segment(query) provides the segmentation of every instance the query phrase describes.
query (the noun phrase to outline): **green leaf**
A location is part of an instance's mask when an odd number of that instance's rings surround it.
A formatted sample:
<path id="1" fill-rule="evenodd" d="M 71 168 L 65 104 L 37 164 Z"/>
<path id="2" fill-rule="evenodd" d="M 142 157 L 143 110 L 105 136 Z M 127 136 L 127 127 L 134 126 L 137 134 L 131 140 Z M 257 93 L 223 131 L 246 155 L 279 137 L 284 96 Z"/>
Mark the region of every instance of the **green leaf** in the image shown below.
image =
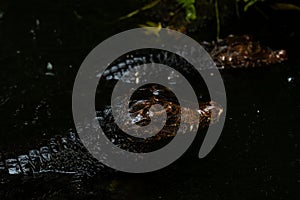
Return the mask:
<path id="1" fill-rule="evenodd" d="M 126 15 L 119 18 L 119 20 L 121 20 L 125 19 L 130 18 L 135 15 L 142 11 L 149 9 L 153 7 L 158 4 L 161 0 L 156 0 L 146 5 L 139 9 L 135 10 L 132 12 Z"/>
<path id="2" fill-rule="evenodd" d="M 190 22 L 191 20 L 195 20 L 197 18 L 195 6 L 194 7 L 195 0 L 177 0 L 178 3 L 182 5 L 181 6 L 185 9 L 186 17 L 185 16 L 186 21 Z"/>
<path id="3" fill-rule="evenodd" d="M 195 9 L 194 5 L 190 5 L 187 9 L 186 7 L 186 15 L 185 19 L 189 22 L 191 20 L 195 20 L 197 17 L 196 13 L 196 9 Z"/>

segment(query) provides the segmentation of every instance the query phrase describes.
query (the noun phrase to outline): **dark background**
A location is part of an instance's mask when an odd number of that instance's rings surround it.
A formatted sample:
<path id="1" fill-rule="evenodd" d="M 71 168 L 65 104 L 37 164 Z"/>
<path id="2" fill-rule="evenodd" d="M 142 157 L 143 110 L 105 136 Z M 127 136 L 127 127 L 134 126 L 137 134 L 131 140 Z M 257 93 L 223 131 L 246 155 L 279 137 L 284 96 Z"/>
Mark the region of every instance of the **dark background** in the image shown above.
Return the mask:
<path id="1" fill-rule="evenodd" d="M 299 133 L 300 91 L 299 26 L 300 11 L 290 10 L 274 10 L 262 3 L 257 5 L 267 17 L 262 16 L 256 9 L 250 8 L 248 12 L 241 12 L 241 17 L 237 18 L 232 10 L 226 13 L 226 6 L 219 8 L 225 10 L 222 15 L 221 38 L 231 34 L 250 34 L 265 45 L 275 49 L 280 48 L 288 50 L 289 60 L 285 63 L 264 68 L 221 71 L 226 89 L 228 101 L 226 123 L 220 139 L 213 151 L 205 158 L 201 160 L 197 158 L 201 137 L 197 140 L 189 151 L 180 159 L 168 167 L 153 173 L 136 175 L 120 173 L 104 179 L 100 177 L 89 180 L 73 187 L 63 176 L 53 180 L 36 179 L 21 183 L 12 182 L 8 185 L 0 185 L 6 191 L 0 193 L 5 198 L 33 198 L 37 199 L 84 198 L 82 197 L 109 199 L 256 199 L 299 199 L 300 175 L 300 160 Z M 0 146 L 2 151 L 21 152 L 30 148 L 40 140 L 56 135 L 62 135 L 74 128 L 71 109 L 71 98 L 73 83 L 79 66 L 91 49 L 105 39 L 123 30 L 134 28 L 148 20 L 147 15 L 140 15 L 120 22 L 118 18 L 146 4 L 146 1 L 96 1 L 46 0 L 42 1 L 32 0 L 25 1 L 9 0 L 0 2 L 0 127 Z M 215 39 L 216 31 L 214 18 L 210 17 L 211 22 L 200 26 L 201 20 L 192 31 L 188 31 L 188 35 L 200 41 Z M 53 66 L 52 70 L 47 69 L 48 62 Z"/>

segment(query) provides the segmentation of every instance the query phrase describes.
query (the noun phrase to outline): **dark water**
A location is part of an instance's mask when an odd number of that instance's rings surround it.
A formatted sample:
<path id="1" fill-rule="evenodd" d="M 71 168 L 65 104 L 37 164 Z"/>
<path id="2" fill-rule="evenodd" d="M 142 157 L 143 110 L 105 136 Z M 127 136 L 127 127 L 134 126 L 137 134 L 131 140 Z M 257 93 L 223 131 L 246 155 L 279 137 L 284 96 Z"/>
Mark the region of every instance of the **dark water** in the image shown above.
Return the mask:
<path id="1" fill-rule="evenodd" d="M 289 61 L 283 64 L 259 69 L 221 71 L 226 89 L 228 101 L 226 123 L 220 139 L 213 151 L 205 158 L 201 160 L 196 157 L 201 143 L 201 136 L 184 156 L 169 167 L 153 173 L 136 175 L 120 173 L 94 178 L 78 183 L 67 176 L 59 175 L 19 181 L 17 177 L 6 185 L 1 185 L 1 198 L 56 199 L 64 198 L 133 199 L 278 199 L 298 199 L 300 183 L 300 142 L 299 133 L 300 91 L 299 32 L 295 21 L 300 13 L 280 11 L 276 13 L 270 12 L 271 19 L 267 20 L 250 14 L 241 22 L 234 22 L 232 28 L 225 28 L 223 34 L 236 33 L 251 33 L 267 45 L 276 48 L 288 49 Z M 92 48 L 108 37 L 123 30 L 135 27 L 141 19 L 131 19 L 121 22 L 116 19 L 138 7 L 135 1 L 106 2 L 102 1 L 37 1 L 2 1 L 0 9 L 0 123 L 0 143 L 2 151 L 12 151 L 21 152 L 30 148 L 40 140 L 59 134 L 64 135 L 70 128 L 74 128 L 71 109 L 71 97 L 73 82 L 80 64 Z M 195 38 L 202 37 L 193 32 Z"/>

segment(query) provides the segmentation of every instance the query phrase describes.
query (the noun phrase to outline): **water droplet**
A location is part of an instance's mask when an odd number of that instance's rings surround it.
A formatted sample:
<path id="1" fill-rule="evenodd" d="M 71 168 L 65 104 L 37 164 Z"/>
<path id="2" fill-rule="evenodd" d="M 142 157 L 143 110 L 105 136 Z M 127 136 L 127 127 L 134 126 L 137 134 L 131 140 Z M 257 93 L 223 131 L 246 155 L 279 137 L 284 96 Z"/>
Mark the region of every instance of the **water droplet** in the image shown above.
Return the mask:
<path id="1" fill-rule="evenodd" d="M 294 77 L 288 77 L 287 80 L 289 83 L 293 81 L 294 79 Z"/>
<path id="2" fill-rule="evenodd" d="M 40 25 L 40 23 L 39 19 L 36 19 L 36 25 L 38 29 Z"/>
<path id="3" fill-rule="evenodd" d="M 52 72 L 46 72 L 45 75 L 50 76 L 54 76 L 56 75 Z"/>
<path id="4" fill-rule="evenodd" d="M 159 91 L 157 90 L 155 91 L 153 91 L 153 95 L 157 95 L 155 96 L 159 95 Z"/>
<path id="5" fill-rule="evenodd" d="M 49 61 L 47 64 L 47 70 L 53 70 L 53 66 Z"/>

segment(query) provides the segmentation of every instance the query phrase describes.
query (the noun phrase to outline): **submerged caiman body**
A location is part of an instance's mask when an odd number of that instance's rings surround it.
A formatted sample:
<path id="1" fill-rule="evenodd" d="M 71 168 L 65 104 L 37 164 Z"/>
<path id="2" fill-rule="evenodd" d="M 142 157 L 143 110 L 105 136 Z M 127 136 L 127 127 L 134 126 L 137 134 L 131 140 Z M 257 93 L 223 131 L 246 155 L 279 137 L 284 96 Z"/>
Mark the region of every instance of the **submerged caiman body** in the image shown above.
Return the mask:
<path id="1" fill-rule="evenodd" d="M 282 49 L 278 50 L 273 50 L 268 47 L 264 46 L 259 42 L 254 40 L 251 36 L 247 35 L 243 35 L 239 36 L 230 35 L 223 39 L 217 41 L 210 44 L 206 43 L 206 47 L 217 66 L 221 68 L 248 68 L 261 67 L 283 62 L 287 59 L 287 55 L 286 51 Z"/>
<path id="2" fill-rule="evenodd" d="M 106 167 L 98 161 L 89 153 L 75 133 L 70 133 L 64 137 L 60 136 L 50 139 L 38 148 L 30 149 L 27 153 L 11 156 L 11 153 L 0 153 L 0 174 L 13 174 L 32 175 L 51 172 L 55 173 L 92 175 L 103 170 Z M 175 101 L 170 103 L 163 103 L 165 110 L 169 110 L 173 114 L 168 117 L 169 121 L 168 125 L 161 133 L 156 136 L 146 140 L 132 142 L 135 138 L 130 138 L 126 135 L 121 136 L 117 130 L 116 126 L 112 126 L 113 122 L 111 115 L 111 110 L 109 106 L 101 111 L 98 119 L 103 129 L 109 132 L 107 137 L 115 144 L 124 149 L 135 152 L 145 152 L 149 151 L 151 145 L 165 138 L 173 138 L 180 123 L 188 126 L 187 131 L 196 125 L 203 129 L 209 126 L 210 122 L 216 122 L 222 113 L 222 107 L 216 103 L 209 100 L 200 104 L 198 110 L 189 110 L 186 108 L 181 108 Z M 268 48 L 262 46 L 257 42 L 253 42 L 249 36 L 228 36 L 226 39 L 211 43 L 205 43 L 205 47 L 208 51 L 219 68 L 237 68 L 258 67 L 283 62 L 286 58 L 286 54 L 284 50 L 274 51 Z M 124 73 L 131 69 L 134 69 L 145 63 L 159 63 L 172 66 L 180 71 L 189 72 L 191 66 L 185 60 L 180 60 L 175 56 L 170 56 L 170 52 L 150 53 L 150 54 L 131 52 L 111 63 L 101 76 L 105 81 L 118 80 L 122 77 L 122 80 L 129 83 L 136 83 L 139 79 L 138 75 L 123 78 Z M 142 124 L 147 124 L 150 106 L 165 100 L 164 89 L 155 89 L 147 88 L 156 98 L 144 98 L 133 100 L 133 105 L 128 111 L 132 118 L 131 122 L 124 125 L 130 126 L 131 123 Z M 181 110 L 191 113 L 187 119 L 175 118 Z M 159 99 L 157 93 L 161 94 Z M 172 80 L 172 75 L 170 75 L 170 80 Z M 160 114 L 158 110 L 155 114 Z M 137 107 L 140 109 L 133 108 Z"/>
<path id="3" fill-rule="evenodd" d="M 31 149 L 28 152 L 21 155 L 12 156 L 8 153 L 0 153 L 0 174 L 20 174 L 24 175 L 33 176 L 39 174 L 48 172 L 70 174 L 82 174 L 91 175 L 96 172 L 98 172 L 105 167 L 91 156 L 85 148 L 78 137 L 75 133 L 69 133 L 66 137 L 58 136 L 50 139 L 42 144 L 39 148 Z"/>
<path id="4" fill-rule="evenodd" d="M 69 132 L 66 136 L 57 136 L 45 141 L 37 148 L 30 149 L 27 153 L 18 155 L 10 153 L 0 153 L 0 174 L 22 175 L 31 176 L 40 175 L 46 173 L 58 173 L 91 176 L 98 173 L 109 171 L 108 168 L 101 163 L 90 154 L 81 141 L 77 134 L 73 132 Z M 186 127 L 186 133 L 197 126 L 197 128 L 203 129 L 209 126 L 210 122 L 215 123 L 219 118 L 223 111 L 221 106 L 213 102 L 209 102 L 200 105 L 199 110 L 192 111 L 187 108 L 183 108 L 173 102 L 168 102 L 163 106 L 169 114 L 166 121 L 166 125 L 157 135 L 144 139 L 136 138 L 123 133 L 115 123 L 112 116 L 111 107 L 107 106 L 101 111 L 97 111 L 97 116 L 94 122 L 85 125 L 89 126 L 99 122 L 109 140 L 114 144 L 122 149 L 133 152 L 148 152 L 160 148 L 176 135 L 179 124 Z M 150 120 L 148 110 L 151 105 L 149 100 L 139 100 L 138 102 L 134 102 L 129 111 L 132 116 L 132 120 L 128 122 L 124 122 L 124 126 L 131 127 L 133 121 L 137 124 L 147 124 Z M 186 119 L 180 119 L 180 110 L 190 113 Z M 162 111 L 158 110 L 151 113 L 151 115 L 160 115 Z"/>
<path id="5" fill-rule="evenodd" d="M 243 35 L 239 36 L 229 35 L 226 38 L 211 42 L 202 42 L 201 44 L 211 57 L 218 69 L 247 68 L 251 68 L 262 67 L 281 63 L 287 60 L 287 51 L 282 49 L 278 50 L 273 50 L 270 48 L 262 45 L 259 41 L 255 41 L 250 35 Z M 147 50 L 144 54 L 142 50 L 137 52 L 131 53 L 125 56 L 123 56 L 111 65 L 103 74 L 103 75 L 107 80 L 118 79 L 127 71 L 139 65 L 147 63 L 159 63 L 171 66 L 178 70 L 189 71 L 191 67 L 188 62 L 181 59 L 178 63 L 178 57 L 171 53 L 166 51 L 157 53 L 157 51 L 152 52 Z M 137 79 L 130 77 L 126 77 L 126 82 L 133 82 Z"/>

